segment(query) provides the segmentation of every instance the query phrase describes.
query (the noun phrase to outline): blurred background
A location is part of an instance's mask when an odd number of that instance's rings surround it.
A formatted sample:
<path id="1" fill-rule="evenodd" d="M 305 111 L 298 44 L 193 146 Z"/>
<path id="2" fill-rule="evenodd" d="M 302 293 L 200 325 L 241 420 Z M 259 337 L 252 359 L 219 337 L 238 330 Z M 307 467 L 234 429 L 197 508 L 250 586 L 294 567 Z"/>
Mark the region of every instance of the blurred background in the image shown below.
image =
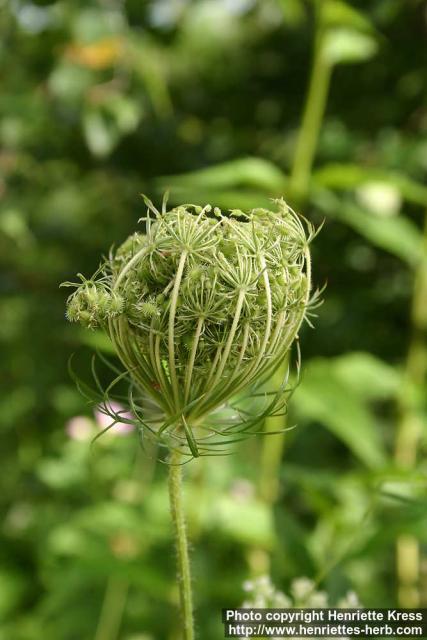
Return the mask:
<path id="1" fill-rule="evenodd" d="M 1 62 L 0 113 L 0 217 L 2 394 L 0 401 L 1 454 L 0 640 L 155 640 L 179 638 L 174 561 L 165 482 L 166 468 L 140 449 L 137 435 L 119 427 L 90 445 L 104 423 L 75 388 L 67 370 L 68 357 L 75 352 L 78 370 L 90 381 L 90 358 L 94 348 L 110 351 L 104 337 L 65 322 L 64 305 L 69 291 L 57 287 L 79 271 L 90 276 L 109 247 L 133 232 L 143 211 L 142 191 L 159 204 L 167 187 L 171 202 L 209 203 L 226 209 L 264 206 L 280 195 L 317 225 L 326 222 L 313 247 L 315 285 L 328 284 L 314 330 L 306 326 L 301 334 L 303 378 L 291 401 L 287 423 L 298 427 L 282 436 L 250 439 L 230 457 L 197 460 L 186 467 L 186 491 L 200 639 L 222 638 L 220 609 L 241 604 L 245 579 L 265 573 L 285 593 L 294 578 L 305 576 L 327 591 L 332 603 L 353 589 L 365 606 L 427 606 L 426 382 L 427 274 L 426 211 L 427 205 L 426 2 L 415 0 L 369 0 L 362 3 L 333 0 L 0 0 Z M 283 426 L 284 418 L 267 422 L 266 430 Z"/>

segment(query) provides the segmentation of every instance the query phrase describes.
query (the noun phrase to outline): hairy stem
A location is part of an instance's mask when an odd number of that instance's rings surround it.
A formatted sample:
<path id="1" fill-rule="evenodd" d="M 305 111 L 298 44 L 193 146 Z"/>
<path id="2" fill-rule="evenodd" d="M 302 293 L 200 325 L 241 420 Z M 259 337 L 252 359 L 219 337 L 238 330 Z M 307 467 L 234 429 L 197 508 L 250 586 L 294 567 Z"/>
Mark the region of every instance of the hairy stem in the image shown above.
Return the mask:
<path id="1" fill-rule="evenodd" d="M 184 640 L 194 640 L 194 629 L 191 576 L 186 528 L 182 489 L 182 477 L 181 454 L 173 450 L 170 457 L 169 474 L 169 493 L 171 514 L 174 528 L 174 536 L 176 545 L 177 557 L 177 568 L 180 596 L 180 603 L 184 634 L 183 636 Z"/>
<path id="2" fill-rule="evenodd" d="M 410 469 L 416 467 L 418 443 L 423 430 L 426 426 L 422 408 L 423 396 L 423 390 L 427 376 L 427 346 L 425 337 L 427 329 L 427 214 L 426 212 L 424 231 L 424 252 L 415 274 L 414 289 L 411 314 L 412 335 L 409 346 L 404 372 L 404 384 L 398 401 L 399 405 L 399 420 L 397 429 L 395 449 L 395 459 L 398 466 L 405 469 Z M 403 534 L 397 539 L 396 554 L 396 567 L 398 579 L 398 600 L 401 607 L 420 607 L 419 581 L 420 577 L 420 550 L 418 541 L 413 535 Z"/>

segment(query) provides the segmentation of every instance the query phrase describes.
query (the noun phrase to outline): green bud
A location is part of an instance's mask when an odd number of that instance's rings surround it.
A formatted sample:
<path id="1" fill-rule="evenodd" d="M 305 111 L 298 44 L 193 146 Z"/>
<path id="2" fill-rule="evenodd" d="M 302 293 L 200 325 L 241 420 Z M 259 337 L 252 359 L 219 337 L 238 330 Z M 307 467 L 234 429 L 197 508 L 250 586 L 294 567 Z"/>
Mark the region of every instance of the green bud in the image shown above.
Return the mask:
<path id="1" fill-rule="evenodd" d="M 258 209 L 246 212 L 236 209 L 227 214 L 208 206 L 185 205 L 160 213 L 149 203 L 152 219 L 146 218 L 146 234 L 134 234 L 122 244 L 92 280 L 83 280 L 68 301 L 67 317 L 71 322 L 79 321 L 89 327 L 101 325 L 108 331 L 122 361 L 141 393 L 150 397 L 150 401 L 164 417 L 185 416 L 185 429 L 178 429 L 175 423 L 170 426 L 174 447 L 184 431 L 187 438 L 195 421 L 201 424 L 211 413 L 245 388 L 271 375 L 282 362 L 298 332 L 310 304 L 310 265 L 309 242 L 315 232 L 308 223 L 304 223 L 282 200 L 276 200 L 274 210 Z M 194 438 L 189 443 L 192 455 L 196 452 Z"/>

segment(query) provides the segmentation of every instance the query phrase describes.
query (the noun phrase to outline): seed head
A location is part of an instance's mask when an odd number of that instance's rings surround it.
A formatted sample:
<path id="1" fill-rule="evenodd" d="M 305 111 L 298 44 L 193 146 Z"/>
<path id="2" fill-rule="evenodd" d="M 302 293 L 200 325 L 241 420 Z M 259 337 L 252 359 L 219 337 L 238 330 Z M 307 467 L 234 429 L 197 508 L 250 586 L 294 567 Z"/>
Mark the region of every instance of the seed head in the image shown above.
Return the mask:
<path id="1" fill-rule="evenodd" d="M 256 209 L 249 212 L 236 211 L 226 214 L 209 206 L 183 205 L 161 213 L 146 199 L 149 209 L 143 220 L 144 231 L 130 236 L 106 261 L 91 280 L 83 279 L 67 302 L 67 318 L 92 328 L 100 326 L 106 330 L 135 387 L 149 397 L 164 417 L 164 426 L 159 432 L 169 434 L 176 444 L 183 432 L 194 456 L 195 440 L 207 417 L 242 390 L 271 375 L 283 360 L 298 332 L 309 305 L 311 282 L 309 243 L 315 234 L 310 224 L 304 223 L 281 198 L 275 202 L 276 210 Z"/>

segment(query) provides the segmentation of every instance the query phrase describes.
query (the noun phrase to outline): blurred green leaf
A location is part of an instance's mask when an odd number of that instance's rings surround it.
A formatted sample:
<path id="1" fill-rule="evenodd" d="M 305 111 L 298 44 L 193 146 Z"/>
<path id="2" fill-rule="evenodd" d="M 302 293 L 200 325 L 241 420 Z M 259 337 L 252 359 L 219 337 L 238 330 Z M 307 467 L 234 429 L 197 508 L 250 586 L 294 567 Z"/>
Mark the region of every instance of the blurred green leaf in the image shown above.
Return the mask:
<path id="1" fill-rule="evenodd" d="M 289 27 L 295 28 L 302 25 L 307 17 L 307 12 L 306 8 L 304 4 L 301 0 L 278 0 L 278 5 L 282 13 L 285 24 L 291 26 Z"/>
<path id="2" fill-rule="evenodd" d="M 288 179 L 277 166 L 271 162 L 262 158 L 248 157 L 222 163 L 203 169 L 184 174 L 160 177 L 158 181 L 169 184 L 172 188 L 177 187 L 190 188 L 188 187 L 211 189 L 220 191 L 234 187 L 247 187 L 268 192 L 279 193 L 284 189 Z"/>
<path id="3" fill-rule="evenodd" d="M 34 241 L 34 238 L 28 226 L 26 218 L 21 211 L 12 209 L 4 209 L 0 221 L 0 232 L 14 241 L 18 247 L 24 249 L 31 245 Z"/>
<path id="4" fill-rule="evenodd" d="M 350 5 L 340 0 L 327 0 L 322 3 L 322 24 L 326 27 L 334 27 L 338 26 L 342 27 L 346 27 L 361 31 L 371 31 L 373 27 L 368 18 L 362 13 Z"/>
<path id="5" fill-rule="evenodd" d="M 77 42 L 86 43 L 91 43 L 110 35 L 117 33 L 123 26 L 123 19 L 119 11 L 104 11 L 96 6 L 87 6 L 74 13 L 72 23 L 72 30 L 74 38 Z"/>
<path id="6" fill-rule="evenodd" d="M 99 110 L 88 110 L 85 114 L 83 120 L 83 130 L 87 144 L 90 150 L 95 156 L 104 157 L 110 154 L 119 140 L 119 134 L 113 122 L 108 122 L 105 116 Z"/>
<path id="7" fill-rule="evenodd" d="M 116 352 L 112 344 L 110 339 L 104 332 L 98 331 L 93 331 L 89 332 L 84 330 L 79 331 L 79 339 L 81 343 L 101 352 L 116 355 Z"/>
<path id="8" fill-rule="evenodd" d="M 327 62 L 332 65 L 339 64 L 362 62 L 367 60 L 377 53 L 378 46 L 374 38 L 370 35 L 342 27 L 333 29 L 327 31 L 322 40 L 322 54 Z"/>
<path id="9" fill-rule="evenodd" d="M 357 352 L 342 355 L 332 360 L 331 364 L 338 379 L 354 392 L 362 399 L 367 400 L 373 400 L 384 399 L 392 397 L 398 392 L 402 379 L 400 373 L 391 365 L 383 361 L 369 353 Z"/>
<path id="10" fill-rule="evenodd" d="M 44 458 L 40 460 L 37 466 L 36 472 L 39 477 L 46 485 L 55 490 L 62 490 L 74 488 L 85 481 L 87 477 L 87 462 L 89 451 L 88 442 L 68 442 L 63 455 L 61 458 Z"/>
<path id="11" fill-rule="evenodd" d="M 409 177 L 396 171 L 387 171 L 381 168 L 375 167 L 364 166 L 353 164 L 340 164 L 332 163 L 315 170 L 312 178 L 315 185 L 332 189 L 350 189 L 375 181 L 382 182 L 388 184 L 399 190 L 403 198 L 409 201 L 422 206 L 427 206 L 427 187 L 422 184 L 417 182 Z"/>
<path id="12" fill-rule="evenodd" d="M 179 204 L 183 202 L 196 203 L 209 203 L 213 206 L 217 206 L 225 210 L 235 209 L 248 210 L 260 207 L 271 207 L 271 198 L 266 195 L 259 192 L 247 190 L 222 190 L 210 189 L 199 187 L 174 187 L 166 181 L 159 184 L 158 196 L 160 200 L 166 190 L 170 188 L 170 199 L 171 203 Z M 274 194 L 278 196 L 281 194 Z"/>
<path id="13" fill-rule="evenodd" d="M 423 242 L 421 232 L 411 220 L 402 215 L 385 218 L 378 217 L 362 209 L 351 201 L 337 198 L 333 193 L 318 190 L 313 196 L 319 209 L 327 215 L 340 221 L 351 227 L 375 245 L 395 255 L 411 266 L 415 266 L 423 254 Z"/>
<path id="14" fill-rule="evenodd" d="M 61 61 L 53 70 L 48 79 L 48 85 L 54 96 L 62 100 L 73 102 L 82 98 L 86 90 L 90 87 L 93 82 L 93 75 L 92 71 L 81 66 L 76 65 L 66 61 Z"/>
<path id="15" fill-rule="evenodd" d="M 224 495 L 211 503 L 210 518 L 211 527 L 218 530 L 232 539 L 242 544 L 246 545 L 259 546 L 265 548 L 271 548 L 274 538 L 272 516 L 266 504 L 260 501 L 253 499 L 242 502 L 230 496 Z"/>
<path id="16" fill-rule="evenodd" d="M 350 448 L 353 453 L 370 468 L 375 468 L 384 464 L 386 457 L 384 449 L 375 419 L 368 407 L 360 398 L 340 377 L 334 367 L 334 363 L 324 359 L 318 359 L 310 362 L 306 367 L 302 381 L 296 391 L 293 399 L 297 412 L 301 417 L 315 421 L 319 421 Z"/>
<path id="17" fill-rule="evenodd" d="M 337 217 L 359 232 L 374 244 L 394 254 L 412 266 L 416 265 L 422 256 L 422 236 L 416 225 L 409 219 L 401 215 L 391 218 L 378 218 L 364 211 L 355 205 L 348 203 L 342 207 Z"/>
<path id="18" fill-rule="evenodd" d="M 119 94 L 112 94 L 104 104 L 104 108 L 113 115 L 118 129 L 123 134 L 131 132 L 138 126 L 142 113 L 140 107 L 136 101 L 128 98 Z"/>
<path id="19" fill-rule="evenodd" d="M 15 571 L 4 568 L 0 571 L 0 620 L 3 622 L 20 604 L 26 589 L 26 583 L 23 575 Z"/>
<path id="20" fill-rule="evenodd" d="M 105 97 L 100 107 L 96 109 L 91 107 L 86 110 L 83 117 L 83 128 L 88 147 L 95 156 L 103 157 L 109 155 L 117 144 L 123 135 L 130 133 L 138 126 L 142 113 L 140 108 L 136 102 L 117 93 L 113 93 Z"/>

